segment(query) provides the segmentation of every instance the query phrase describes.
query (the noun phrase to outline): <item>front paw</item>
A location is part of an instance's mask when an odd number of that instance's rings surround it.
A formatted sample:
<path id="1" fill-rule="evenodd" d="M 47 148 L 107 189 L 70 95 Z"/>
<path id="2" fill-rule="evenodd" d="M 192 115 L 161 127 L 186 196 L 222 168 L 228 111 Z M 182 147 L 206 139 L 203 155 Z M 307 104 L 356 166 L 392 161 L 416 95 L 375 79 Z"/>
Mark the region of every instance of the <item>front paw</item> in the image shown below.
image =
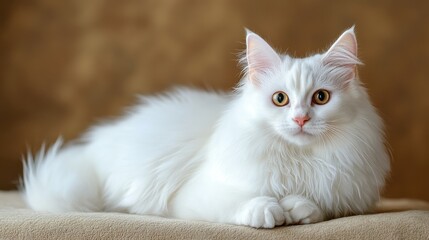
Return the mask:
<path id="1" fill-rule="evenodd" d="M 236 216 L 236 222 L 241 225 L 245 225 L 250 226 L 256 228 L 272 228 L 276 226 L 284 224 L 285 218 L 283 213 L 283 209 L 278 203 L 277 199 L 270 197 L 256 197 L 251 200 L 241 207 L 238 212 Z"/>
<path id="2" fill-rule="evenodd" d="M 323 221 L 323 216 L 322 212 L 318 206 L 311 201 L 303 197 L 293 195 L 284 198 L 280 200 L 280 204 L 284 210 L 284 214 L 286 225 L 299 224 L 305 224 L 314 223 L 318 222 Z"/>

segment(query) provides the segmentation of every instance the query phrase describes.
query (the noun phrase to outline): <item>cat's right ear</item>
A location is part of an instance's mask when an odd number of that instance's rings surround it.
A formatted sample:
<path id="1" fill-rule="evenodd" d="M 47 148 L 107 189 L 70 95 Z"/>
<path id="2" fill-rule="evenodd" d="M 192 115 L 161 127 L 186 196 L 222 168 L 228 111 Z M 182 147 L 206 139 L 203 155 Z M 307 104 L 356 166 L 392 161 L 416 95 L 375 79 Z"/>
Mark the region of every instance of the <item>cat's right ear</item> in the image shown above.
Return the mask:
<path id="1" fill-rule="evenodd" d="M 247 63 L 245 67 L 246 74 L 251 82 L 255 84 L 259 84 L 259 80 L 260 76 L 271 71 L 280 66 L 281 60 L 279 56 L 275 51 L 266 41 L 256 34 L 246 29 L 247 36 L 246 37 L 246 54 L 245 59 Z"/>

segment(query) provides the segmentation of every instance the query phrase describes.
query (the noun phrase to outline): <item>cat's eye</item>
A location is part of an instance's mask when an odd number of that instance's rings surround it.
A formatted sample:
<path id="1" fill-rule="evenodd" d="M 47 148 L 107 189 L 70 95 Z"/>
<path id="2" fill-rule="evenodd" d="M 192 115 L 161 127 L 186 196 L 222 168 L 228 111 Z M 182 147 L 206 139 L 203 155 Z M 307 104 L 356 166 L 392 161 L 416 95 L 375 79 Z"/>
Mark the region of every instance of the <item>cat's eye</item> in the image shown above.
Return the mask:
<path id="1" fill-rule="evenodd" d="M 289 103 L 289 99 L 287 94 L 281 91 L 278 91 L 274 93 L 272 97 L 272 102 L 277 106 L 281 107 L 287 105 Z"/>
<path id="2" fill-rule="evenodd" d="M 319 105 L 323 105 L 327 103 L 330 99 L 330 95 L 329 91 L 328 91 L 324 89 L 319 89 L 321 90 L 317 90 L 313 95 L 313 97 L 312 102 Z"/>

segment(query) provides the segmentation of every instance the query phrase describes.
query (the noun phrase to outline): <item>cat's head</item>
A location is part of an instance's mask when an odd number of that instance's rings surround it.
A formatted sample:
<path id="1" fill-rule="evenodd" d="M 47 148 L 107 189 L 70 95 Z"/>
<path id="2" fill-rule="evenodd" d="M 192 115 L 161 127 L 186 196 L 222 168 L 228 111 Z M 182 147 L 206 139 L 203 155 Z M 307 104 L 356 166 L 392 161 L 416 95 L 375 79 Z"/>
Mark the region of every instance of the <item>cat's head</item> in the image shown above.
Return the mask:
<path id="1" fill-rule="evenodd" d="M 353 26 L 344 32 L 326 52 L 305 58 L 293 58 L 289 56 L 279 54 L 265 41 L 255 33 L 248 31 L 246 41 L 247 46 L 246 53 L 242 59 L 245 64 L 246 75 L 241 84 L 240 88 L 243 92 L 243 96 L 246 102 L 246 107 L 250 113 L 250 117 L 262 122 L 285 140 L 299 146 L 305 146 L 311 143 L 325 141 L 338 132 L 344 131 L 348 124 L 356 118 L 360 108 L 371 107 L 365 91 L 357 78 L 357 65 L 361 63 L 357 57 L 357 44 Z"/>

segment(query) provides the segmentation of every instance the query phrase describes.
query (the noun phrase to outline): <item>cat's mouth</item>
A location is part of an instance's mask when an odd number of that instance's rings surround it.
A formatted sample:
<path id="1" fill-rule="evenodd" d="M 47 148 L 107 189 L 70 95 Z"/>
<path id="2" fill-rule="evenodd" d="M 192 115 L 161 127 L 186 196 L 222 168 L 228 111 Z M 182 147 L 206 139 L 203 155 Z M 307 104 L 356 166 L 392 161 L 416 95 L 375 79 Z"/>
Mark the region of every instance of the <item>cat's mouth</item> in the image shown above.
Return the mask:
<path id="1" fill-rule="evenodd" d="M 301 129 L 296 129 L 292 131 L 290 131 L 287 135 L 289 136 L 285 136 L 286 140 L 289 142 L 299 146 L 304 146 L 311 143 L 315 139 L 315 135 L 305 129 L 303 129 L 299 128 Z"/>
<path id="2" fill-rule="evenodd" d="M 307 129 L 302 128 L 298 128 L 296 132 L 292 134 L 295 136 L 312 136 L 314 135 L 306 130 Z"/>
<path id="3" fill-rule="evenodd" d="M 320 135 L 320 131 L 319 129 L 314 127 L 315 126 L 306 126 L 302 128 L 297 126 L 288 126 L 287 128 L 279 129 L 279 133 L 283 136 L 285 140 L 289 142 L 300 146 L 309 144 L 315 140 Z"/>
<path id="4" fill-rule="evenodd" d="M 314 135 L 310 133 L 302 129 L 300 130 L 293 135 L 295 136 L 312 136 Z"/>

